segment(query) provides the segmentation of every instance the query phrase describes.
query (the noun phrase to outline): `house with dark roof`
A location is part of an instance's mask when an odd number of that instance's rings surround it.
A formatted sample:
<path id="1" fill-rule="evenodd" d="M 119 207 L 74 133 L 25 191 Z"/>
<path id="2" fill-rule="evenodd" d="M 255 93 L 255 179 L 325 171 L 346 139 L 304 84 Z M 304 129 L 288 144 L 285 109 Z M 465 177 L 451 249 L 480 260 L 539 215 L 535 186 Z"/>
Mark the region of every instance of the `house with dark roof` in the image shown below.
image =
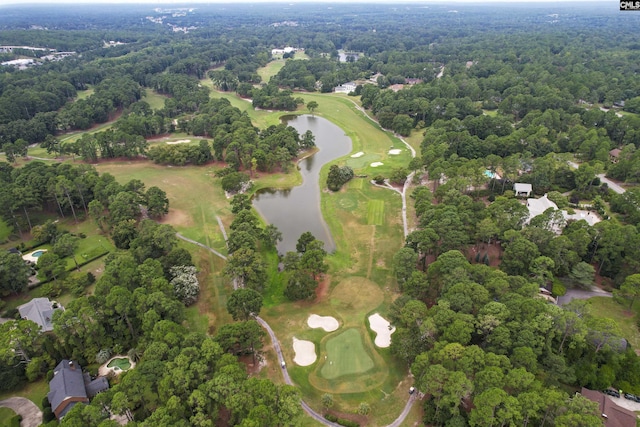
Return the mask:
<path id="1" fill-rule="evenodd" d="M 599 405 L 599 410 L 602 416 L 605 427 L 636 427 L 636 414 L 632 411 L 624 408 L 618 405 L 608 396 L 601 392 L 582 388 L 581 393 L 583 396 Z"/>
<path id="2" fill-rule="evenodd" d="M 88 403 L 90 399 L 100 392 L 108 389 L 109 385 L 106 377 L 99 377 L 92 381 L 87 373 L 83 374 L 82 369 L 75 361 L 64 359 L 54 368 L 54 375 L 49 384 L 51 390 L 47 395 L 49 401 L 53 412 L 58 419 L 63 418 L 77 403 Z"/>
<path id="3" fill-rule="evenodd" d="M 53 331 L 53 326 L 52 319 L 54 311 L 63 308 L 56 303 L 51 302 L 48 298 L 43 297 L 41 298 L 34 298 L 27 303 L 19 306 L 18 309 L 20 315 L 23 319 L 30 320 L 38 324 L 44 332 Z"/>

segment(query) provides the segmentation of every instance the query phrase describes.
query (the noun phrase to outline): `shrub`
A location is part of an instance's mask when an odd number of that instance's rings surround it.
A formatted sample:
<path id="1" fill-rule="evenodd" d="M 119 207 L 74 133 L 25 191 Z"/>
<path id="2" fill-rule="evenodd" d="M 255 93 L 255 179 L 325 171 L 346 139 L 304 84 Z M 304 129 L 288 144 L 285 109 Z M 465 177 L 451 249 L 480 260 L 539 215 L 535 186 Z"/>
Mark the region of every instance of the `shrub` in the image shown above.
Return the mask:
<path id="1" fill-rule="evenodd" d="M 566 294 L 566 288 L 564 284 L 557 279 L 555 279 L 553 283 L 552 290 L 552 295 L 555 297 L 562 296 Z"/>
<path id="2" fill-rule="evenodd" d="M 326 414 L 325 413 L 324 418 L 332 422 L 337 422 L 339 418 L 331 414 Z"/>
<path id="3" fill-rule="evenodd" d="M 373 179 L 376 184 L 380 185 L 384 183 L 385 177 L 381 175 L 376 175 Z"/>

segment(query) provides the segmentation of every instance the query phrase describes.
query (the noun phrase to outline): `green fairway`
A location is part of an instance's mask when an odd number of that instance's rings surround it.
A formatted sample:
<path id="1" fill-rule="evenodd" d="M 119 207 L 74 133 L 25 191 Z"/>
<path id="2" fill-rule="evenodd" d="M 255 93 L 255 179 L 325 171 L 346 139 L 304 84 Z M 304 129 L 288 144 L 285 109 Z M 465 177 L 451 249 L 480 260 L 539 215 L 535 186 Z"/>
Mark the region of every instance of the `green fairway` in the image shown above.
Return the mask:
<path id="1" fill-rule="evenodd" d="M 327 341 L 326 346 L 327 357 L 320 372 L 323 377 L 330 380 L 343 376 L 353 374 L 360 374 L 366 372 L 374 367 L 374 362 L 366 351 L 363 344 L 362 337 L 358 329 L 349 329 Z"/>
<path id="2" fill-rule="evenodd" d="M 159 110 L 164 108 L 164 102 L 167 97 L 159 94 L 153 90 L 149 88 L 145 88 L 145 94 L 141 100 L 147 102 L 150 106 L 152 110 Z"/>
<path id="3" fill-rule="evenodd" d="M 278 59 L 270 61 L 266 66 L 257 70 L 258 75 L 260 75 L 263 83 L 268 83 L 270 79 L 278 73 L 284 66 L 286 60 L 282 59 Z"/>
<path id="4" fill-rule="evenodd" d="M 94 93 L 94 89 L 91 87 L 87 88 L 89 89 L 77 91 L 77 96 L 76 100 L 80 100 L 85 99 L 92 95 Z"/>
<path id="5" fill-rule="evenodd" d="M 384 221 L 384 200 L 369 200 L 367 207 L 367 224 L 372 225 L 383 225 Z"/>

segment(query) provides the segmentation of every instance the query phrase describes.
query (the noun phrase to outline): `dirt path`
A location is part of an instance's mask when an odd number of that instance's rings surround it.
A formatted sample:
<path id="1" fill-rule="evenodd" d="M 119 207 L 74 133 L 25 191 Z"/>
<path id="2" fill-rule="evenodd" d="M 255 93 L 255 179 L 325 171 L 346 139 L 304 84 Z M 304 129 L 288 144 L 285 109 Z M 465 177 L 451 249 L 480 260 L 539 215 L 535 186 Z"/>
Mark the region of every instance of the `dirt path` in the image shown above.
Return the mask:
<path id="1" fill-rule="evenodd" d="M 30 400 L 22 397 L 13 397 L 0 401 L 0 407 L 6 407 L 11 409 L 22 417 L 21 427 L 38 427 L 41 423 L 42 425 L 43 417 L 42 411 Z"/>

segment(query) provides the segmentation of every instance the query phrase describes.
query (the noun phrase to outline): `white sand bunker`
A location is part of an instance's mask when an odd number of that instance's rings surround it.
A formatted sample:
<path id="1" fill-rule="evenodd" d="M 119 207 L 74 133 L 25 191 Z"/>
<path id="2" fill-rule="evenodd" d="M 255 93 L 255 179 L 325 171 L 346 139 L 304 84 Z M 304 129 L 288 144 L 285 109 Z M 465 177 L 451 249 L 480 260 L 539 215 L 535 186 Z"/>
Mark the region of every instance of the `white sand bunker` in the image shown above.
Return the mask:
<path id="1" fill-rule="evenodd" d="M 389 150 L 388 154 L 392 155 L 396 155 L 400 154 L 402 150 L 400 149 L 393 149 Z"/>
<path id="2" fill-rule="evenodd" d="M 376 167 L 381 166 L 384 164 L 381 162 L 373 162 L 375 163 L 371 163 L 370 167 L 371 166 L 372 167 Z"/>
<path id="3" fill-rule="evenodd" d="M 170 145 L 176 144 L 189 143 L 192 141 L 188 139 L 180 139 L 182 140 L 172 141 L 167 141 L 166 143 Z"/>
<path id="4" fill-rule="evenodd" d="M 374 341 L 375 345 L 381 348 L 386 348 L 390 346 L 391 340 L 391 335 L 395 332 L 396 328 L 391 326 L 389 322 L 377 313 L 370 316 L 369 317 L 370 328 L 377 334 Z"/>
<path id="5" fill-rule="evenodd" d="M 356 158 L 360 157 L 364 155 L 364 152 L 358 152 L 354 154 L 349 157 Z"/>
<path id="6" fill-rule="evenodd" d="M 299 340 L 293 337 L 293 348 L 295 353 L 294 362 L 300 366 L 308 366 L 314 363 L 317 358 L 315 350 L 315 346 L 313 342 L 305 340 Z"/>
<path id="7" fill-rule="evenodd" d="M 339 322 L 333 317 L 329 316 L 320 316 L 312 313 L 309 317 L 307 321 L 308 326 L 312 328 L 322 328 L 327 332 L 331 332 L 337 330 L 339 326 Z"/>

